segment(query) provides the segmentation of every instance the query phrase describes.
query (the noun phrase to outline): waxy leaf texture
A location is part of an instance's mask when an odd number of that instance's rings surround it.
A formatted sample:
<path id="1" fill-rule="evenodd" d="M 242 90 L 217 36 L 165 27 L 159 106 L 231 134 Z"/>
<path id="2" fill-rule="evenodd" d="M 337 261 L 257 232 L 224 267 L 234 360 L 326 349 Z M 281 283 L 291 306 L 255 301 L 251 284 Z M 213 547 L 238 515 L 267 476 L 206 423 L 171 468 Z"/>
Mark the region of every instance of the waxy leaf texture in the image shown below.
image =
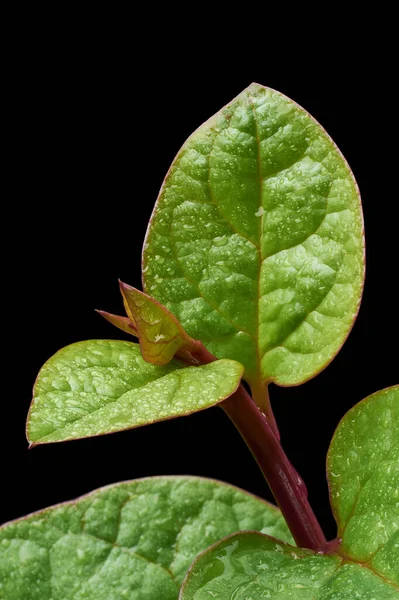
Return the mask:
<path id="1" fill-rule="evenodd" d="M 331 492 L 331 499 L 342 541 L 335 553 L 324 555 L 290 546 L 256 533 L 243 533 L 229 537 L 202 554 L 194 563 L 182 587 L 181 600 L 207 600 L 212 597 L 221 600 L 242 600 L 266 598 L 273 600 L 399 600 L 399 385 L 376 393 L 358 404 L 346 414 L 337 428 L 328 455 L 328 475 Z"/>
<path id="2" fill-rule="evenodd" d="M 338 535 L 343 540 L 342 550 L 353 559 L 367 564 L 399 586 L 399 386 L 393 386 L 370 396 L 357 405 L 345 415 L 338 427 L 331 444 L 328 456 L 328 474 L 332 505 L 339 528 Z"/>
<path id="3" fill-rule="evenodd" d="M 34 395 L 27 421 L 27 435 L 30 442 L 36 444 L 61 441 L 78 438 L 94 436 L 136 427 L 150 423 L 188 414 L 213 406 L 231 395 L 238 388 L 243 372 L 243 365 L 231 360 L 220 360 L 204 366 L 188 367 L 175 360 L 164 366 L 151 365 L 142 358 L 139 345 L 130 342 L 105 340 L 91 340 L 73 344 L 59 351 L 42 367 L 35 384 Z"/>
<path id="4" fill-rule="evenodd" d="M 337 353 L 349 333 L 358 310 L 364 279 L 364 248 L 362 214 L 358 189 L 348 165 L 330 137 L 306 111 L 280 93 L 254 83 L 197 130 L 182 147 L 164 181 L 150 224 L 143 252 L 143 280 L 146 292 L 168 306 L 191 337 L 201 340 L 217 358 L 232 358 L 245 365 L 247 381 L 257 384 L 271 381 L 283 385 L 294 385 L 305 381 L 323 369 Z"/>
<path id="5" fill-rule="evenodd" d="M 221 537 L 241 529 L 251 528 L 292 540 L 278 508 L 232 486 L 219 482 L 191 477 L 159 477 L 117 484 L 96 491 L 78 500 L 47 509 L 6 525 L 0 528 L 0 599 L 12 600 L 177 600 L 181 582 L 188 567 L 197 554 Z"/>
<path id="6" fill-rule="evenodd" d="M 309 550 L 299 549 L 258 533 L 248 532 L 232 536 L 218 543 L 196 560 L 182 587 L 180 600 L 264 600 L 398 600 L 399 589 L 387 582 L 359 564 L 344 561 L 337 556 L 320 555 Z"/>

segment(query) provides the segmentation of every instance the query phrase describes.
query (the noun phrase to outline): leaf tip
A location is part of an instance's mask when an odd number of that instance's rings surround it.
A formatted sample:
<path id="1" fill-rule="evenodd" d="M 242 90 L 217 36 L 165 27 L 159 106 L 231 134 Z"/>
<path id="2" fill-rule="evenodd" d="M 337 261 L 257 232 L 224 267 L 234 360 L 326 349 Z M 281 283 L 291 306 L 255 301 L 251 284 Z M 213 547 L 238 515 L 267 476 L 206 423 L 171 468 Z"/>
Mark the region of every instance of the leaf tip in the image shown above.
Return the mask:
<path id="1" fill-rule="evenodd" d="M 118 277 L 118 282 L 120 289 L 122 292 L 127 291 L 134 288 L 128 284 L 124 282 L 119 278 Z"/>
<path id="2" fill-rule="evenodd" d="M 261 89 L 265 89 L 265 86 L 257 82 L 254 81 L 250 83 L 246 89 L 246 91 L 257 90 Z"/>

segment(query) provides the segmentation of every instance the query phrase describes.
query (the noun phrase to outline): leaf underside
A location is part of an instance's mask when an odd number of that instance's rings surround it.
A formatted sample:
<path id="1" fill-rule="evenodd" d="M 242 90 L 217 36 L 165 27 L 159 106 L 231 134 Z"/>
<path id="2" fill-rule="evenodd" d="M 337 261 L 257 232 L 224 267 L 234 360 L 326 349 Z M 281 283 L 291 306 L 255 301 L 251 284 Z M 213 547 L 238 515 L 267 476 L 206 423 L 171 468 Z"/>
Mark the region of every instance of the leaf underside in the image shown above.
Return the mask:
<path id="1" fill-rule="evenodd" d="M 358 310 L 364 277 L 364 245 L 361 207 L 357 187 L 350 169 L 331 139 L 306 111 L 281 94 L 257 84 L 253 84 L 190 136 L 179 152 L 163 184 L 150 224 L 143 253 L 143 281 L 146 292 L 167 306 L 177 317 L 189 335 L 204 342 L 208 349 L 219 358 L 232 358 L 244 364 L 248 382 L 273 381 L 282 385 L 296 385 L 312 377 L 332 360 L 348 334 Z"/>
<path id="2" fill-rule="evenodd" d="M 221 600 L 243 600 L 265 598 L 272 600 L 390 600 L 399 598 L 399 385 L 374 394 L 358 404 L 343 418 L 336 431 L 328 455 L 328 474 L 331 492 L 331 500 L 337 521 L 342 543 L 336 555 L 322 555 L 283 544 L 257 533 L 244 533 L 232 536 L 218 543 L 195 561 L 183 585 L 180 600 L 207 600 L 212 597 Z"/>
<path id="3" fill-rule="evenodd" d="M 0 597 L 9 600 L 141 600 L 177 600 L 181 582 L 188 567 L 196 555 L 221 537 L 241 529 L 254 528 L 291 540 L 287 527 L 279 511 L 273 506 L 236 488 L 219 482 L 191 477 L 161 477 L 122 483 L 98 490 L 76 501 L 50 508 L 4 526 L 0 530 Z"/>
<path id="4" fill-rule="evenodd" d="M 42 368 L 35 383 L 33 399 L 27 422 L 27 435 L 30 442 L 35 444 L 60 441 L 99 435 L 136 427 L 146 424 L 188 414 L 213 406 L 232 394 L 238 387 L 243 371 L 243 366 L 233 360 L 222 360 L 198 367 L 186 367 L 175 359 L 165 366 L 156 366 L 143 361 L 138 344 L 123 341 L 91 340 L 74 344 L 59 351 Z"/>

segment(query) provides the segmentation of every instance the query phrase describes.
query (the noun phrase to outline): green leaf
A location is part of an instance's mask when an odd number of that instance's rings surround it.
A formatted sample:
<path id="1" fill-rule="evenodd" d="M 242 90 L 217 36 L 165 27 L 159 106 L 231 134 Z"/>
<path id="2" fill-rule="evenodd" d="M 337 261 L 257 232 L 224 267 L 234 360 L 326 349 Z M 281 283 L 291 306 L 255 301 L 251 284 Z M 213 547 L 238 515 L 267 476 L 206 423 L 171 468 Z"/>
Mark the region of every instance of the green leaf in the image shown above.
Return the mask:
<path id="1" fill-rule="evenodd" d="M 332 506 L 339 528 L 338 534 L 343 540 L 342 549 L 348 556 L 367 565 L 399 585 L 399 385 L 376 393 L 362 401 L 346 414 L 340 423 L 333 438 L 329 451 L 327 464 Z"/>
<path id="2" fill-rule="evenodd" d="M 215 481 L 189 477 L 165 477 L 140 480 L 113 485 L 96 491 L 78 500 L 47 509 L 6 525 L 0 529 L 0 597 L 9 600 L 147 600 L 177 600 L 180 584 L 189 565 L 197 554 L 220 537 L 238 530 L 250 527 L 290 540 L 290 535 L 280 512 L 273 506 L 232 486 Z"/>
<path id="3" fill-rule="evenodd" d="M 180 600 L 209 600 L 213 598 L 220 600 L 259 600 L 265 598 L 272 600 L 396 600 L 399 596 L 398 588 L 358 564 L 344 562 L 340 557 L 316 554 L 311 551 L 299 549 L 258 533 L 249 532 L 232 536 L 218 543 L 199 557 L 192 566 L 182 587 Z"/>
<path id="4" fill-rule="evenodd" d="M 204 366 L 187 367 L 175 360 L 164 366 L 150 365 L 142 359 L 139 346 L 130 342 L 103 340 L 91 340 L 73 344 L 59 351 L 42 367 L 35 384 L 33 399 L 28 417 L 27 428 L 28 441 L 37 444 L 93 436 L 132 428 L 146 424 L 188 414 L 213 406 L 231 395 L 238 387 L 243 371 L 242 365 L 232 360 L 220 360 Z"/>
<path id="5" fill-rule="evenodd" d="M 174 313 L 189 335 L 203 342 L 216 357 L 235 359 L 245 365 L 247 379 L 251 384 L 271 381 L 283 385 L 296 385 L 315 375 L 332 360 L 348 335 L 358 310 L 364 278 L 364 249 L 362 215 L 357 186 L 349 167 L 332 140 L 315 120 L 299 106 L 279 93 L 254 83 L 189 137 L 179 152 L 163 184 L 150 224 L 144 248 L 144 289 L 164 304 Z"/>
<path id="6" fill-rule="evenodd" d="M 309 600 L 387 600 L 399 598 L 399 385 L 374 394 L 358 404 L 342 419 L 333 438 L 327 461 L 332 503 L 342 541 L 335 554 L 323 555 L 306 550 L 300 550 L 255 533 L 239 534 L 223 540 L 197 558 L 191 568 L 182 589 L 181 600 L 205 600 L 209 598 L 243 600 L 255 598 Z"/>
<path id="7" fill-rule="evenodd" d="M 193 350 L 197 349 L 198 342 L 192 339 L 184 330 L 173 314 L 157 301 L 135 288 L 120 281 L 120 287 L 127 313 L 130 320 L 135 323 L 140 343 L 141 352 L 144 359 L 152 364 L 163 365 L 167 364 L 180 349 Z"/>

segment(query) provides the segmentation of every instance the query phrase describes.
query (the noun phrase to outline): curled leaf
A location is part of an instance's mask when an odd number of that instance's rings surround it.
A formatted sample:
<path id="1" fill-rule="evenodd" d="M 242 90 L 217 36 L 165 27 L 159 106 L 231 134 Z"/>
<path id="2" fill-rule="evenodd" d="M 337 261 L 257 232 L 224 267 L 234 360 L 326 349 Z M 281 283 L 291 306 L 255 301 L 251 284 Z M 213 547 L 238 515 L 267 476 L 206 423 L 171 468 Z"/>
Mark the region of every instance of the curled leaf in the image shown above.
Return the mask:
<path id="1" fill-rule="evenodd" d="M 199 343 L 192 339 L 186 332 L 171 312 L 158 302 L 144 293 L 120 281 L 120 287 L 128 317 L 135 323 L 143 357 L 148 362 L 159 365 L 165 365 L 182 349 L 190 351 L 197 351 Z"/>

